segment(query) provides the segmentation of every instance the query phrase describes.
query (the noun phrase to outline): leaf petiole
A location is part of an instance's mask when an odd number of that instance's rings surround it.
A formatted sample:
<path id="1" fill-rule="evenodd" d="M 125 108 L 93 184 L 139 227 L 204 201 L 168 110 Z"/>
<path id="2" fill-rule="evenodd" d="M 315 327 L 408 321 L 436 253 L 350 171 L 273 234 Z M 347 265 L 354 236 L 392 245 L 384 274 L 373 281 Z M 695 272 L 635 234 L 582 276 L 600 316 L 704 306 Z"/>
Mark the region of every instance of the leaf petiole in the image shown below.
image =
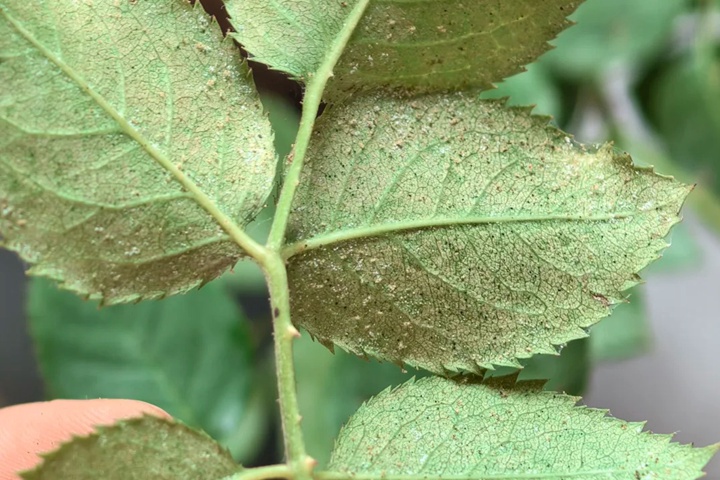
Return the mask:
<path id="1" fill-rule="evenodd" d="M 246 469 L 242 471 L 227 477 L 225 477 L 221 480 L 254 480 L 277 479 L 293 479 L 293 471 L 287 464 L 279 464 L 277 465 L 273 465 L 255 468 Z"/>
<path id="2" fill-rule="evenodd" d="M 294 148 L 291 154 L 293 160 L 287 172 L 277 205 L 277 208 L 267 245 L 271 250 L 279 251 L 283 244 L 291 207 L 301 174 L 305 157 L 327 81 L 333 76 L 333 70 L 364 13 L 370 0 L 360 0 L 355 5 L 350 13 L 344 26 L 336 38 L 320 66 L 308 83 L 304 98 L 301 120 Z"/>

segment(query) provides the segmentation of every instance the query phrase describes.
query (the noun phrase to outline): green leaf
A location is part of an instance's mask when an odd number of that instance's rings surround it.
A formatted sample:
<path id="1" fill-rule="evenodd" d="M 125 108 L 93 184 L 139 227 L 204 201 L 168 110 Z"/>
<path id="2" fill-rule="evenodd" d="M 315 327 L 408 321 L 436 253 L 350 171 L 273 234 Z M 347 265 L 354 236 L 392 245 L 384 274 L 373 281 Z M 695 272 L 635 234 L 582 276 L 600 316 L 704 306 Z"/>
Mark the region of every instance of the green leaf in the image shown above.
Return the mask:
<path id="1" fill-rule="evenodd" d="M 539 115 L 547 115 L 557 118 L 562 114 L 561 92 L 558 86 L 549 74 L 547 69 L 540 63 L 534 63 L 527 66 L 527 71 L 508 78 L 498 85 L 496 89 L 485 91 L 480 96 L 484 99 L 499 99 L 508 97 L 508 105 L 515 106 L 521 106 L 534 105 L 533 113 Z"/>
<path id="2" fill-rule="evenodd" d="M 666 49 L 673 22 L 678 15 L 684 11 L 688 2 L 684 0 L 586 0 L 571 18 L 577 25 L 564 32 L 554 43 L 557 48 L 547 54 L 542 61 L 554 67 L 565 75 L 581 79 L 600 77 L 610 68 L 619 64 L 628 65 L 637 70 L 644 67 Z"/>
<path id="3" fill-rule="evenodd" d="M 660 132 L 665 140 L 673 158 L 684 172 L 686 177 L 699 183 L 702 188 L 706 188 L 714 193 L 716 197 L 720 194 L 720 161 L 717 156 L 720 151 L 720 56 L 712 50 L 706 58 L 698 54 L 694 57 L 683 58 L 662 73 L 654 86 L 651 106 Z"/>
<path id="4" fill-rule="evenodd" d="M 541 385 L 534 383 L 514 384 L 514 379 L 494 379 L 481 384 L 435 377 L 407 383 L 393 391 L 386 391 L 362 407 L 344 428 L 339 437 L 329 468 L 340 473 L 319 474 L 320 479 L 354 478 L 358 480 L 383 478 L 388 480 L 417 478 L 484 479 L 550 479 L 617 480 L 658 479 L 689 480 L 702 476 L 701 470 L 720 445 L 698 448 L 672 443 L 670 435 L 654 435 L 642 432 L 643 424 L 625 422 L 605 416 L 605 411 L 573 406 L 578 398 L 555 393 L 541 391 Z"/>
<path id="5" fill-rule="evenodd" d="M 300 409 L 303 413 L 302 427 L 308 452 L 319 464 L 319 468 L 327 465 L 335 440 L 342 426 L 359 407 L 362 403 L 391 385 L 398 385 L 410 379 L 415 372 L 407 372 L 391 364 L 382 364 L 375 361 L 366 361 L 338 350 L 332 356 L 328 351 L 305 334 L 296 342 L 295 357 L 298 397 Z"/>
<path id="6" fill-rule="evenodd" d="M 216 277 L 236 262 L 243 253 L 218 224 L 219 215 L 244 226 L 262 206 L 271 188 L 275 163 L 271 130 L 246 68 L 230 41 L 223 42 L 221 33 L 200 8 L 194 10 L 185 0 L 126 2 L 76 2 L 0 0 L 0 130 L 0 234 L 6 246 L 34 265 L 30 272 L 58 280 L 64 287 L 110 304 L 181 293 Z"/>
<path id="7" fill-rule="evenodd" d="M 639 286 L 632 290 L 629 302 L 617 306 L 609 317 L 605 318 L 591 329 L 590 342 L 590 355 L 593 362 L 615 361 L 627 359 L 648 351 L 652 342 L 652 332 L 647 318 L 648 314 L 644 304 L 644 296 Z"/>
<path id="8" fill-rule="evenodd" d="M 581 0 L 549 0 L 541 2 L 503 2 L 452 0 L 432 1 L 372 0 L 333 73 L 334 79 L 328 88 L 337 91 L 360 88 L 395 87 L 424 91 L 462 88 L 471 86 L 490 88 L 493 82 L 518 72 L 548 49 L 548 42 L 568 25 L 566 16 L 573 12 Z M 226 7 L 236 32 L 234 36 L 248 51 L 253 59 L 305 82 L 318 69 L 357 0 L 304 1 L 288 0 L 226 0 Z"/>
<path id="9" fill-rule="evenodd" d="M 208 436 L 175 422 L 150 416 L 124 421 L 109 427 L 98 427 L 97 432 L 86 437 L 76 437 L 71 441 L 62 445 L 57 451 L 45 455 L 42 464 L 33 470 L 23 473 L 21 478 L 28 480 L 119 480 L 146 478 L 156 480 L 215 479 L 230 475 L 242 469 L 233 460 L 231 456 Z"/>
<path id="10" fill-rule="evenodd" d="M 259 381 L 253 373 L 253 348 L 248 325 L 222 283 L 213 282 L 201 290 L 159 301 L 149 301 L 134 305 L 119 305 L 98 310 L 97 303 L 84 301 L 71 293 L 58 290 L 46 280 L 38 279 L 32 282 L 29 299 L 29 319 L 39 362 L 49 396 L 57 398 L 129 398 L 146 401 L 162 408 L 176 418 L 194 427 L 202 428 L 221 442 L 232 440 L 247 417 L 253 389 Z M 259 432 L 245 431 L 244 436 L 253 436 Z"/>
<path id="11" fill-rule="evenodd" d="M 644 272 L 645 276 L 651 275 L 668 274 L 691 271 L 696 268 L 699 268 L 702 264 L 704 254 L 695 236 L 695 232 L 690 229 L 686 223 L 681 223 L 675 227 L 668 238 L 672 247 L 665 251 L 660 259 L 648 267 Z M 696 196 L 694 193 L 691 198 Z"/>
<path id="12" fill-rule="evenodd" d="M 480 101 L 462 94 L 426 96 L 411 102 L 395 98 L 361 97 L 346 106 L 332 108 L 321 117 L 292 212 L 285 256 L 289 258 L 289 276 L 295 320 L 322 341 L 331 341 L 352 352 L 421 367 L 436 372 L 485 369 L 496 365 L 519 366 L 517 359 L 536 353 L 556 353 L 555 346 L 586 335 L 584 330 L 608 314 L 611 305 L 624 300 L 622 291 L 638 283 L 637 272 L 657 257 L 689 188 L 669 178 L 633 166 L 630 159 L 607 146 L 589 153 L 540 117 L 532 117 L 523 109 L 505 109 L 499 101 Z"/>

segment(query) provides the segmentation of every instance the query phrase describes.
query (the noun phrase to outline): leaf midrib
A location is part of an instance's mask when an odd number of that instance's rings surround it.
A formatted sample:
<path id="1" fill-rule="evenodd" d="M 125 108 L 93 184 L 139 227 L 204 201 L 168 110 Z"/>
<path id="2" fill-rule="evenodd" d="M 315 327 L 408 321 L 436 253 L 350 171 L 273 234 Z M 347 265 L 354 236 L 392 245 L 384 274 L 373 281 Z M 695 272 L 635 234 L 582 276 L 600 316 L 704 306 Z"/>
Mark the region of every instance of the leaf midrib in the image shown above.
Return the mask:
<path id="1" fill-rule="evenodd" d="M 176 166 L 171 162 L 169 158 L 158 149 L 135 128 L 101 95 L 92 88 L 79 73 L 48 49 L 4 9 L 0 6 L 0 13 L 15 30 L 41 54 L 58 68 L 79 87 L 104 111 L 117 123 L 121 131 L 141 146 L 154 161 L 171 174 L 179 184 L 189 192 L 197 204 L 203 208 L 215 221 L 219 226 L 229 234 L 233 241 L 242 247 L 254 257 L 261 256 L 263 252 L 258 249 L 259 245 L 249 239 L 238 224 L 224 213 L 220 209 L 201 189 Z"/>
<path id="2" fill-rule="evenodd" d="M 295 255 L 311 250 L 334 244 L 361 238 L 375 237 L 398 232 L 467 225 L 496 224 L 524 223 L 554 221 L 596 222 L 623 219 L 647 212 L 639 211 L 623 211 L 619 212 L 591 215 L 550 214 L 544 215 L 487 216 L 445 217 L 437 217 L 395 222 L 359 227 L 317 235 L 305 240 L 300 240 L 286 246 L 282 251 L 283 258 L 287 259 Z M 664 204 L 657 207 L 662 208 Z"/>

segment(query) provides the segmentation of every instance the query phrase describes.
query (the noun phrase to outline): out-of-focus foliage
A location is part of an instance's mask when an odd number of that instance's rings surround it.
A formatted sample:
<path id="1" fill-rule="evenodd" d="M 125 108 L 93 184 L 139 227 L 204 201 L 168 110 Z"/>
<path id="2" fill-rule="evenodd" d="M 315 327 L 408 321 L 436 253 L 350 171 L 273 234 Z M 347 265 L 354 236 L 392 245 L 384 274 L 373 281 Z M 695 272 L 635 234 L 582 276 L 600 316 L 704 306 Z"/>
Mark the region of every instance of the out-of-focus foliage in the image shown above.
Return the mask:
<path id="1" fill-rule="evenodd" d="M 36 279 L 31 283 L 28 313 L 40 367 L 45 378 L 47 392 L 51 398 L 130 398 L 149 402 L 162 408 L 179 420 L 193 427 L 201 428 L 229 449 L 235 457 L 246 462 L 258 453 L 258 443 L 267 427 L 269 403 L 262 385 L 267 377 L 253 365 L 254 347 L 248 322 L 231 297 L 232 292 L 224 282 L 213 282 L 202 289 L 163 300 L 108 307 L 98 310 L 97 302 L 87 302 L 70 292 L 60 290 L 45 279 Z"/>

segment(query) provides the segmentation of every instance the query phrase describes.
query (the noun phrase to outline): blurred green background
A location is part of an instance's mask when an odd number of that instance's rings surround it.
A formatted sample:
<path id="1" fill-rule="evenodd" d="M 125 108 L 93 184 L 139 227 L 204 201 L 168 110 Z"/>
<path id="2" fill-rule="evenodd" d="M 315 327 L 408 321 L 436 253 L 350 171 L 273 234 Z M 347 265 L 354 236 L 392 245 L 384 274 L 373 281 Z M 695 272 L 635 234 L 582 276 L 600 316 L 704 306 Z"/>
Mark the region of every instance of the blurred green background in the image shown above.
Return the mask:
<path id="1" fill-rule="evenodd" d="M 664 434 L 683 428 L 678 439 L 703 445 L 720 439 L 720 324 L 716 321 L 720 301 L 715 294 L 720 276 L 720 150 L 720 0 L 587 0 L 572 18 L 578 23 L 554 42 L 557 48 L 483 97 L 508 97 L 512 105 L 536 105 L 534 113 L 554 116 L 554 122 L 586 144 L 614 140 L 616 149 L 629 151 L 638 164 L 654 165 L 658 171 L 697 185 L 684 212 L 689 219 L 673 231 L 671 249 L 644 275 L 650 282 L 629 292 L 629 301 L 593 329 L 591 338 L 568 343 L 558 357 L 543 356 L 529 360 L 520 378 L 549 378 L 548 388 L 578 394 L 590 391 L 586 401 L 629 420 L 650 420 L 649 427 Z M 262 276 L 254 264 L 242 263 L 222 279 L 188 295 L 159 302 L 107 308 L 102 311 L 43 281 L 32 280 L 27 291 L 20 262 L 7 252 L 0 252 L 0 405 L 49 398 L 126 397 L 150 401 L 227 444 L 237 459 L 250 466 L 279 460 L 281 454 L 276 407 L 269 315 Z M 395 366 L 359 359 L 339 351 L 334 356 L 304 335 L 297 348 L 298 386 L 310 454 L 325 463 L 338 429 L 366 398 L 421 372 L 407 372 Z M 256 80 L 275 130 L 279 159 L 287 155 L 297 127 L 300 88 L 277 73 L 255 65 Z M 257 239 L 267 234 L 272 206 L 251 227 Z M 219 0 L 201 2 L 227 27 Z M 720 478 L 720 462 L 716 459 L 708 469 L 710 478 Z M 34 356 L 28 331 L 34 340 Z"/>

